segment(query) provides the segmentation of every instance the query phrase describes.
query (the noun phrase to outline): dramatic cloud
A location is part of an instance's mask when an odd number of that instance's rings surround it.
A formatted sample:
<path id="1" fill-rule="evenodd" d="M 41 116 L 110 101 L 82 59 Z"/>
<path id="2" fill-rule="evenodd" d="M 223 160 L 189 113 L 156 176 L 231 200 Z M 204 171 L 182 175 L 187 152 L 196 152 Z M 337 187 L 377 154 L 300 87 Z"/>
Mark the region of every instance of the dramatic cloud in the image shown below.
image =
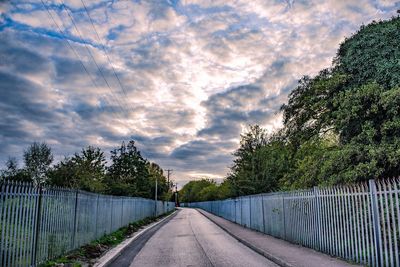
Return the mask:
<path id="1" fill-rule="evenodd" d="M 24 148 L 34 141 L 46 141 L 51 145 L 58 159 L 75 152 L 88 145 L 96 145 L 108 151 L 123 140 L 134 139 L 145 156 L 166 168 L 174 169 L 175 179 L 183 182 L 204 176 L 220 178 L 226 174 L 231 163 L 231 153 L 237 148 L 240 134 L 250 124 L 258 123 L 272 131 L 282 125 L 279 108 L 302 75 L 312 75 L 329 66 L 339 44 L 363 24 L 393 16 L 400 7 L 400 1 L 379 0 L 349 1 L 328 0 L 290 1 L 263 0 L 245 1 L 188 0 L 176 1 L 46 0 L 40 1 L 0 1 L 0 166 L 10 156 L 20 156 Z"/>

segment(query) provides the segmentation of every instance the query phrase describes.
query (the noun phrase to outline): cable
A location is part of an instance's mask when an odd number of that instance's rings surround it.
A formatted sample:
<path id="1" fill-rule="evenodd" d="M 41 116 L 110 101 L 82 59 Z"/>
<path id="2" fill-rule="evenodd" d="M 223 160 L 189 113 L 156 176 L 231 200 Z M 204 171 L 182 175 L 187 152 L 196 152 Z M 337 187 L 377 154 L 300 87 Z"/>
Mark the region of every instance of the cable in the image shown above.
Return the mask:
<path id="1" fill-rule="evenodd" d="M 116 73 L 115 69 L 105 48 L 104 44 L 102 44 L 101 39 L 97 31 L 92 18 L 90 15 L 90 14 L 84 1 L 85 0 L 81 0 L 81 1 L 86 12 L 88 16 L 91 23 L 93 29 L 96 35 L 98 40 L 102 47 L 105 54 L 112 68 L 114 74 L 116 78 L 117 79 L 122 91 L 123 91 L 126 97 L 127 97 L 127 94 L 125 89 L 124 88 L 120 79 Z"/>
<path id="2" fill-rule="evenodd" d="M 111 87 L 106 79 L 102 70 L 99 66 L 92 53 L 89 48 L 87 44 L 84 40 L 70 12 L 69 9 L 67 9 L 65 4 L 63 0 L 61 0 L 64 10 L 66 10 L 67 14 L 72 22 L 74 27 L 78 34 L 81 41 L 84 45 L 89 54 L 96 66 L 99 71 L 99 72 L 106 84 L 110 91 L 110 94 L 115 98 L 116 102 L 120 108 L 123 113 L 126 113 L 119 100 L 118 97 L 116 97 L 112 91 Z"/>
<path id="3" fill-rule="evenodd" d="M 67 42 L 68 46 L 72 51 L 79 61 L 86 73 L 89 77 L 94 86 L 99 90 L 101 90 L 100 89 L 93 78 L 88 70 L 84 64 L 81 58 L 75 49 L 67 38 L 62 38 Z M 62 37 L 64 37 L 64 34 L 61 28 L 55 20 L 53 16 L 50 11 L 46 5 L 43 0 L 41 0 L 41 2 L 44 8 L 46 9 L 47 13 L 60 33 Z M 118 115 L 120 114 L 116 113 L 114 108 L 111 104 L 110 106 L 113 110 L 114 114 L 118 114 Z M 105 111 L 103 107 L 101 105 L 100 108 L 104 111 Z"/>

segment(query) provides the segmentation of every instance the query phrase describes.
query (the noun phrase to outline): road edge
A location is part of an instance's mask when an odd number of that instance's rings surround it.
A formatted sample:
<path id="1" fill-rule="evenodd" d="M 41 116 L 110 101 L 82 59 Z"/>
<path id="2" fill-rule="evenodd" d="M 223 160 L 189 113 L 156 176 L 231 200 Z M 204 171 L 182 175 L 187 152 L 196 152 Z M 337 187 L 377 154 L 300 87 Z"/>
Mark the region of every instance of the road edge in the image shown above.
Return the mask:
<path id="1" fill-rule="evenodd" d="M 211 217 L 200 209 L 196 208 L 194 209 L 196 210 L 211 221 L 222 229 L 231 236 L 249 248 L 280 266 L 285 267 L 296 267 L 296 266 L 287 262 L 282 259 L 271 254 L 253 245 L 244 239 L 240 238 L 227 228 L 223 226 L 217 222 Z"/>
<path id="2" fill-rule="evenodd" d="M 156 222 L 152 223 L 141 230 L 137 232 L 131 237 L 125 240 L 121 243 L 115 247 L 110 250 L 105 254 L 97 260 L 93 267 L 105 267 L 109 265 L 111 263 L 125 251 L 125 249 L 139 237 L 146 232 L 151 229 L 155 227 L 166 220 L 177 214 L 180 211 L 176 208 L 175 211 L 167 216 Z"/>

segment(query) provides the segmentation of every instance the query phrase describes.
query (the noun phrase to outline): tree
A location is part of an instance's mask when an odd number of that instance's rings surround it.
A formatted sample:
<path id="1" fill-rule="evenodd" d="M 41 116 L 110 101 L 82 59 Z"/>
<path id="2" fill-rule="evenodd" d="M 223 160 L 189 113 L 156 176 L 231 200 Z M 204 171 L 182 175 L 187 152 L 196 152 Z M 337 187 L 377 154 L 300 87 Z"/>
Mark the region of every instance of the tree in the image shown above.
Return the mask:
<path id="1" fill-rule="evenodd" d="M 260 166 L 259 161 L 256 157 L 256 152 L 267 144 L 268 140 L 266 132 L 258 125 L 249 126 L 249 130 L 243 134 L 242 133 L 239 147 L 233 154 L 235 157 L 233 165 L 230 169 L 230 173 L 228 178 L 232 184 L 234 195 L 237 196 L 256 193 L 257 189 L 257 182 L 259 170 L 258 167 Z"/>
<path id="2" fill-rule="evenodd" d="M 229 180 L 225 179 L 218 187 L 218 199 L 225 199 L 229 198 L 233 196 L 233 189 L 231 184 Z"/>
<path id="3" fill-rule="evenodd" d="M 400 50 L 398 45 L 400 42 L 400 17 L 395 17 L 386 21 L 375 21 L 366 26 L 361 26 L 358 32 L 345 40 L 340 46 L 333 64 L 336 72 L 348 74 L 349 78 L 347 89 L 358 88 L 363 85 L 371 83 L 376 83 L 386 89 L 397 87 L 400 83 L 400 65 L 398 61 L 400 57 Z"/>
<path id="4" fill-rule="evenodd" d="M 106 170 L 106 160 L 104 154 L 101 149 L 90 146 L 88 146 L 79 153 L 77 153 L 71 158 L 66 158 L 58 164 L 54 166 L 52 170 L 49 173 L 48 183 L 54 185 L 84 190 L 92 192 L 98 192 L 100 193 L 105 191 L 105 186 L 103 182 Z"/>
<path id="5" fill-rule="evenodd" d="M 215 183 L 212 183 L 206 187 L 203 188 L 198 194 L 199 197 L 198 197 L 200 201 L 210 201 L 219 199 L 218 190 L 219 190 L 219 186 Z"/>
<path id="6" fill-rule="evenodd" d="M 32 179 L 35 185 L 39 185 L 45 182 L 47 173 L 53 160 L 53 156 L 50 147 L 45 143 L 40 143 L 34 142 L 28 149 L 24 151 L 24 155 L 23 155 L 27 173 Z"/>
<path id="7" fill-rule="evenodd" d="M 215 182 L 209 179 L 204 179 L 193 181 L 191 181 L 183 186 L 183 188 L 179 191 L 180 201 L 181 202 L 191 202 L 202 201 L 203 199 L 201 191 L 208 186 L 215 185 Z"/>
<path id="8" fill-rule="evenodd" d="M 322 70 L 316 77 L 312 78 L 306 76 L 301 79 L 298 86 L 290 93 L 287 104 L 282 105 L 284 129 L 284 137 L 296 148 L 300 146 L 302 142 L 305 142 L 317 136 L 322 136 L 327 133 L 329 134 L 333 131 L 338 130 L 335 126 L 334 121 L 334 115 L 337 110 L 334 102 L 339 92 L 343 91 L 348 77 L 345 74 L 333 72 L 332 70 Z"/>
<path id="9" fill-rule="evenodd" d="M 28 175 L 24 169 L 19 169 L 18 166 L 18 162 L 16 158 L 10 157 L 7 161 L 5 165 L 5 169 L 1 171 L 0 177 L 0 181 L 1 180 L 5 179 L 10 180 L 22 182 L 32 182 L 32 178 Z"/>
<path id="10" fill-rule="evenodd" d="M 104 154 L 101 149 L 90 146 L 82 150 L 80 154 L 76 154 L 72 159 L 78 167 L 77 170 L 77 177 L 79 177 L 79 187 L 84 190 L 96 192 L 100 192 L 104 191 L 103 180 L 105 176 L 106 166 L 106 160 Z"/>
<path id="11" fill-rule="evenodd" d="M 126 145 L 123 142 L 120 148 L 111 151 L 111 159 L 112 163 L 108 169 L 108 174 L 106 180 L 107 187 L 107 192 L 111 194 L 118 195 L 138 196 L 150 198 L 152 197 L 151 192 L 151 186 L 149 178 L 149 172 L 147 166 L 147 160 L 142 157 L 140 152 L 136 147 L 133 140 Z"/>
<path id="12" fill-rule="evenodd" d="M 285 177 L 285 185 L 310 186 L 320 183 L 337 184 L 398 175 L 400 168 L 400 164 L 398 160 L 400 144 L 400 114 L 398 108 L 400 104 L 400 66 L 398 62 L 400 51 L 398 44 L 400 40 L 400 17 L 388 21 L 374 22 L 366 26 L 362 26 L 356 34 L 347 39 L 341 44 L 331 69 L 323 71 L 314 78 L 307 77 L 302 79 L 294 91 L 290 94 L 288 103 L 282 107 L 284 120 L 284 128 L 285 138 L 293 148 L 293 167 Z"/>
<path id="13" fill-rule="evenodd" d="M 11 177 L 16 175 L 18 171 L 18 164 L 17 159 L 13 157 L 9 157 L 7 161 L 6 162 L 5 166 L 6 168 L 2 171 L 2 175 L 4 178 Z"/>
<path id="14" fill-rule="evenodd" d="M 78 182 L 79 177 L 77 175 L 77 167 L 75 163 L 71 158 L 65 157 L 65 158 L 54 166 L 53 167 L 48 173 L 48 179 L 46 183 L 53 186 L 57 186 L 71 188 L 79 189 Z"/>

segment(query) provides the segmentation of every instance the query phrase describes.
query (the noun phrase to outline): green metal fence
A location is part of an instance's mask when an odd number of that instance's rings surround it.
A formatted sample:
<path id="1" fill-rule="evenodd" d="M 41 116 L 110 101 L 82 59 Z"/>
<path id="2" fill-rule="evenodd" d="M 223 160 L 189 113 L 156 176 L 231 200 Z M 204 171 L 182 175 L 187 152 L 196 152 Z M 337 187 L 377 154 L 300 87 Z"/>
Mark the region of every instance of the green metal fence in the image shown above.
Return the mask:
<path id="1" fill-rule="evenodd" d="M 1 183 L 0 208 L 0 266 L 35 266 L 47 260 L 54 258 L 83 245 L 130 223 L 150 216 L 159 215 L 174 209 L 174 203 L 140 198 L 103 195 L 62 188 L 38 187 L 25 183 L 15 183 L 6 181 Z"/>
<path id="2" fill-rule="evenodd" d="M 328 254 L 370 266 L 400 266 L 400 181 L 396 179 L 375 181 L 371 180 L 367 183 L 336 187 L 315 188 L 301 191 L 253 195 L 219 201 L 185 203 L 184 206 L 200 208 L 249 228 L 298 244 L 312 248 Z"/>

